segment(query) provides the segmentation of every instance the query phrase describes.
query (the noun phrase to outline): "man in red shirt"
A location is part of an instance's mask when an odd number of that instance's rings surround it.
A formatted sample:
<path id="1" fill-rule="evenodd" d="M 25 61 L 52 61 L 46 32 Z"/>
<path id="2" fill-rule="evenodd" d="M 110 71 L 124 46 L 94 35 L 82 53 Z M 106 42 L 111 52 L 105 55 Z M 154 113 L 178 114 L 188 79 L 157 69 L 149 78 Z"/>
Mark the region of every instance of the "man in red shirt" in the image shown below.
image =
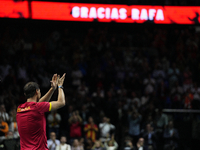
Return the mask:
<path id="1" fill-rule="evenodd" d="M 41 98 L 41 94 L 40 91 L 39 86 L 36 82 L 31 82 L 27 83 L 24 87 L 24 93 L 27 99 L 27 102 L 18 106 L 16 120 L 17 118 L 18 129 L 20 136 L 20 142 L 21 150 L 48 150 L 47 144 L 46 131 L 46 125 L 45 112 L 52 111 L 60 108 L 64 106 L 65 104 L 65 97 L 63 89 L 63 84 L 65 77 L 65 73 L 60 79 L 60 75 L 54 74 L 53 78 L 52 76 L 51 86 L 50 90 Z M 49 102 L 53 94 L 57 87 L 58 85 L 58 100 Z"/>

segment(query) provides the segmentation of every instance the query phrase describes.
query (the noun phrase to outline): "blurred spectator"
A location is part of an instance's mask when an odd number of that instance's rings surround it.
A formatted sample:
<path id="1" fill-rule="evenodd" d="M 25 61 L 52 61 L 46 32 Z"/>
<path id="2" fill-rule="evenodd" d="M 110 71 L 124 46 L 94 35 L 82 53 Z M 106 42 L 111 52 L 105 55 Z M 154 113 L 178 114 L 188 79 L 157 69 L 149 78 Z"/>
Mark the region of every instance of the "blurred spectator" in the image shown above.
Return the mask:
<path id="1" fill-rule="evenodd" d="M 81 119 L 82 117 L 83 125 L 86 125 L 88 122 L 89 112 L 86 105 L 84 103 L 81 107 L 80 115 Z"/>
<path id="2" fill-rule="evenodd" d="M 134 109 L 133 111 L 129 112 L 128 116 L 129 130 L 129 137 L 130 135 L 133 139 L 133 143 L 135 144 L 138 140 L 140 135 L 140 125 L 142 118 L 142 117 L 138 112 L 138 111 Z"/>
<path id="3" fill-rule="evenodd" d="M 76 139 L 81 137 L 82 135 L 81 129 L 82 123 L 82 118 L 80 116 L 78 111 L 74 111 L 72 115 L 69 119 L 68 121 L 70 125 L 70 136 L 71 140 L 75 139 L 76 137 Z"/>
<path id="4" fill-rule="evenodd" d="M 89 117 L 88 120 L 88 125 L 87 123 L 84 127 L 84 131 L 86 136 L 86 139 L 90 139 L 89 138 L 93 141 L 91 142 L 95 142 L 98 130 L 98 126 L 94 123 L 94 121 L 92 117 Z"/>
<path id="5" fill-rule="evenodd" d="M 96 140 L 92 148 L 92 150 L 106 150 L 105 146 L 104 146 L 100 140 Z"/>
<path id="6" fill-rule="evenodd" d="M 84 150 L 84 147 L 79 145 L 79 143 L 78 139 L 74 139 L 73 142 L 71 149 L 72 150 Z"/>
<path id="7" fill-rule="evenodd" d="M 55 111 L 51 111 L 51 112 L 47 117 L 48 124 L 49 126 L 49 133 L 54 132 L 55 132 L 57 137 L 59 136 L 59 131 L 61 119 L 61 117 L 59 113 L 57 113 L 56 109 Z"/>
<path id="8" fill-rule="evenodd" d="M 160 83 L 160 82 L 164 81 L 164 80 L 166 76 L 166 75 L 163 69 L 162 68 L 161 64 L 157 62 L 155 65 L 155 67 L 153 71 L 153 74 L 152 75 L 154 79 L 155 77 L 156 83 Z"/>
<path id="9" fill-rule="evenodd" d="M 71 150 L 71 146 L 68 144 L 66 144 L 67 140 L 66 136 L 61 136 L 60 140 L 60 144 L 56 146 L 56 150 Z"/>
<path id="10" fill-rule="evenodd" d="M 125 137 L 124 145 L 122 149 L 125 150 L 135 150 L 135 146 L 133 145 L 132 140 L 130 137 Z"/>
<path id="11" fill-rule="evenodd" d="M 175 150 L 177 149 L 179 145 L 178 146 L 179 140 L 179 135 L 177 129 L 175 128 L 174 127 L 173 121 L 169 121 L 167 128 L 164 130 L 164 136 L 163 134 L 164 140 L 164 148 L 169 147 L 171 147 Z"/>
<path id="12" fill-rule="evenodd" d="M 113 134 L 111 137 L 111 139 L 104 143 L 106 150 L 117 150 L 118 148 L 118 143 L 115 141 L 114 136 Z"/>
<path id="13" fill-rule="evenodd" d="M 85 144 L 85 148 L 83 149 L 87 150 L 91 150 L 94 144 L 94 143 L 91 138 L 87 138 Z"/>
<path id="14" fill-rule="evenodd" d="M 143 96 L 141 98 L 141 106 L 142 106 L 148 103 L 150 97 L 148 93 L 149 92 L 145 92 Z"/>
<path id="15" fill-rule="evenodd" d="M 143 83 L 145 88 L 144 91 L 150 94 L 154 92 L 155 84 L 155 79 L 152 78 L 150 73 L 147 78 L 144 79 Z"/>
<path id="16" fill-rule="evenodd" d="M 154 133 L 154 128 L 150 125 L 152 124 L 147 124 L 146 127 L 147 128 L 143 131 L 142 136 L 144 138 L 145 142 L 145 144 L 147 147 L 152 146 L 154 150 L 158 149 L 157 148 L 157 141 L 158 143 L 157 139 L 158 141 L 157 137 L 158 138 L 155 132 Z"/>
<path id="17" fill-rule="evenodd" d="M 47 145 L 49 149 L 50 150 L 56 150 L 56 146 L 60 144 L 60 142 L 57 138 L 56 140 L 56 133 L 55 132 L 51 132 L 50 135 L 50 139 L 47 140 Z"/>
<path id="18" fill-rule="evenodd" d="M 186 91 L 183 101 L 184 99 L 184 108 L 189 109 L 193 108 L 192 107 L 193 95 L 193 94 L 190 89 L 186 89 L 188 90 Z"/>
<path id="19" fill-rule="evenodd" d="M 136 93 L 134 92 L 132 92 L 131 94 L 132 98 L 131 96 L 132 100 L 131 98 L 131 104 L 133 105 L 132 109 L 133 108 L 139 109 L 141 105 L 141 100 L 138 98 Z"/>
<path id="20" fill-rule="evenodd" d="M 172 67 L 169 68 L 167 74 L 168 72 L 169 82 L 169 86 L 172 87 L 173 87 L 175 82 L 178 81 L 179 81 L 180 72 L 176 65 L 176 63 L 174 63 L 173 62 Z"/>
<path id="21" fill-rule="evenodd" d="M 19 134 L 16 120 L 16 108 L 12 108 L 14 109 L 11 109 L 10 114 L 10 118 L 9 131 L 11 131 L 13 135 L 13 136 L 15 139 L 19 138 Z"/>
<path id="22" fill-rule="evenodd" d="M 100 138 L 101 141 L 104 142 L 108 140 L 110 140 L 111 137 L 113 133 L 112 133 L 115 128 L 115 126 L 110 123 L 110 119 L 106 117 L 103 117 L 102 122 L 103 120 L 103 122 L 99 124 Z"/>
<path id="23" fill-rule="evenodd" d="M 163 135 L 164 131 L 168 124 L 168 116 L 164 113 L 163 112 L 162 108 L 157 109 L 155 110 L 156 112 L 155 121 L 154 119 L 156 127 L 155 128 L 155 132 L 157 133 L 158 139 L 157 145 L 158 147 L 156 148 L 161 149 L 159 148 L 163 147 L 163 141 L 164 143 L 163 139 Z"/>
<path id="24" fill-rule="evenodd" d="M 81 84 L 81 80 L 83 76 L 82 72 L 80 71 L 82 70 L 79 70 L 78 66 L 75 66 L 74 70 L 72 70 L 72 74 L 71 74 L 73 81 L 72 80 L 72 85 L 75 87 L 79 87 Z"/>
<path id="25" fill-rule="evenodd" d="M 12 67 L 11 66 L 6 59 L 7 58 L 4 58 L 1 65 L 0 64 L 1 76 L 1 80 L 5 80 L 4 79 L 9 73 L 9 71 Z"/>
<path id="26" fill-rule="evenodd" d="M 192 72 L 191 72 L 189 67 L 186 67 L 183 73 L 183 85 L 184 91 L 186 91 L 191 88 L 192 88 L 192 82 L 193 84 L 192 79 Z"/>
<path id="27" fill-rule="evenodd" d="M 78 94 L 79 94 L 83 97 L 85 97 L 88 93 L 89 92 L 88 88 L 83 81 L 80 86 L 79 86 L 77 90 L 78 90 Z"/>
<path id="28" fill-rule="evenodd" d="M 8 131 L 8 133 L 6 137 L 3 142 L 4 148 L 6 150 L 20 150 L 20 145 L 19 140 L 17 140 L 15 139 L 12 131 Z"/>
<path id="29" fill-rule="evenodd" d="M 171 89 L 171 97 L 173 104 L 173 108 L 181 108 L 182 103 L 183 89 L 178 83 L 176 80 L 174 87 L 172 88 Z"/>
<path id="30" fill-rule="evenodd" d="M 200 86 L 199 88 L 195 82 L 194 85 L 191 89 L 191 91 L 193 94 L 194 100 L 199 100 L 200 102 Z"/>
<path id="31" fill-rule="evenodd" d="M 148 150 L 148 148 L 143 144 L 145 143 L 144 138 L 139 138 L 136 144 L 135 149 L 138 150 L 142 150 L 140 149 L 144 150 Z"/>
<path id="32" fill-rule="evenodd" d="M 4 140 L 7 135 L 9 128 L 7 123 L 3 121 L 3 117 L 1 115 L 0 118 L 0 143 Z"/>
<path id="33" fill-rule="evenodd" d="M 160 109 L 156 109 L 156 117 L 155 115 L 156 128 L 157 130 L 163 132 L 163 129 L 165 129 L 168 123 L 168 116 L 164 113 L 163 112 L 162 108 L 158 108 Z"/>
<path id="34" fill-rule="evenodd" d="M 0 115 L 3 119 L 3 121 L 7 122 L 8 124 L 10 120 L 9 117 L 8 112 L 7 114 L 5 106 L 6 105 L 2 104 L 0 106 Z"/>

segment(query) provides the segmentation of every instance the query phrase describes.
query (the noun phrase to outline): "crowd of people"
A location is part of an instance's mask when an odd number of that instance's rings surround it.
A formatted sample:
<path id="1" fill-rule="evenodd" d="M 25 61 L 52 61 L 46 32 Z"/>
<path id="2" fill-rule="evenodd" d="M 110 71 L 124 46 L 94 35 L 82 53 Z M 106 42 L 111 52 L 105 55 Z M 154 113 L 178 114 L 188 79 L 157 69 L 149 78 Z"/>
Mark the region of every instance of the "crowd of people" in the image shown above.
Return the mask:
<path id="1" fill-rule="evenodd" d="M 175 27 L 165 28 L 151 27 L 149 28 L 145 26 L 132 28 L 122 29 L 118 26 L 101 25 L 91 27 L 83 26 L 78 29 L 75 23 L 70 27 L 63 24 L 55 30 L 50 28 L 35 26 L 16 28 L 18 27 L 7 27 L 3 26 L 0 31 L 0 75 L 1 79 L 0 86 L 0 129 L 0 142 L 5 143 L 6 139 L 20 139 L 19 135 L 17 131 L 16 116 L 16 109 L 18 105 L 26 101 L 23 91 L 23 86 L 29 81 L 33 81 L 39 83 L 42 94 L 49 90 L 51 76 L 55 73 L 67 73 L 65 81 L 64 88 L 66 95 L 66 106 L 58 110 L 46 114 L 47 122 L 47 128 L 48 146 L 50 150 L 61 150 L 65 149 L 80 150 L 103 149 L 114 150 L 118 149 L 131 150 L 142 150 L 179 149 L 181 143 L 178 129 L 174 125 L 175 118 L 163 112 L 163 109 L 196 109 L 200 108 L 200 94 L 199 79 L 200 69 L 199 56 L 200 33 L 195 30 L 195 27 Z M 51 100 L 56 100 L 56 92 Z"/>

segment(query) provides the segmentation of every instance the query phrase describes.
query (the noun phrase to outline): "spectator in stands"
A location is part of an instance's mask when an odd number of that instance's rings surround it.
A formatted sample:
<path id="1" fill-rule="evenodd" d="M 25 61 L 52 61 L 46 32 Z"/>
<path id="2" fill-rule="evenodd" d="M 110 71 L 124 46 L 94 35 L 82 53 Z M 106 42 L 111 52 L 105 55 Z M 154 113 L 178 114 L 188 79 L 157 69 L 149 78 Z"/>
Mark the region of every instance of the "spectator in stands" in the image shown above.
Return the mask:
<path id="1" fill-rule="evenodd" d="M 4 148 L 4 149 L 9 150 L 19 150 L 20 148 L 20 144 L 19 140 L 17 140 L 15 139 L 12 131 L 8 131 L 8 133 L 6 137 L 3 142 Z"/>
<path id="2" fill-rule="evenodd" d="M 2 64 L 0 65 L 0 69 L 2 73 L 1 74 L 1 80 L 5 80 L 3 79 L 9 74 L 9 70 L 13 67 L 8 63 L 8 59 L 7 61 L 5 57 L 2 61 Z"/>
<path id="3" fill-rule="evenodd" d="M 148 73 L 148 77 L 143 80 L 143 84 L 145 89 L 143 90 L 146 92 L 150 94 L 154 92 L 155 86 L 155 79 L 152 78 L 150 73 L 149 75 Z"/>
<path id="4" fill-rule="evenodd" d="M 90 116 L 88 119 L 88 125 L 87 123 L 84 127 L 84 131 L 86 136 L 86 139 L 90 139 L 89 138 L 93 141 L 91 142 L 95 142 L 98 130 L 98 126 L 94 123 L 93 117 Z"/>
<path id="5" fill-rule="evenodd" d="M 78 139 L 74 139 L 73 142 L 71 149 L 72 150 L 84 150 L 84 147 L 79 145 L 79 143 Z"/>
<path id="6" fill-rule="evenodd" d="M 178 81 L 179 81 L 180 72 L 178 67 L 177 67 L 175 62 L 174 64 L 173 62 L 172 67 L 169 68 L 167 73 L 169 78 L 169 86 L 172 87 L 173 87 L 175 82 Z"/>
<path id="7" fill-rule="evenodd" d="M 131 103 L 133 105 L 132 109 L 133 108 L 139 109 L 141 105 L 141 100 L 140 100 L 135 92 L 132 92 L 131 95 L 132 96 Z"/>
<path id="8" fill-rule="evenodd" d="M 88 118 L 90 113 L 87 107 L 87 105 L 83 104 L 81 107 L 80 116 L 82 119 L 83 125 L 86 125 L 88 122 Z"/>
<path id="9" fill-rule="evenodd" d="M 193 95 L 192 108 L 195 109 L 200 109 L 200 87 L 197 86 L 197 83 L 194 83 L 194 85 L 191 89 L 191 91 Z"/>
<path id="10" fill-rule="evenodd" d="M 71 146 L 68 144 L 66 144 L 67 140 L 66 136 L 61 136 L 60 140 L 60 144 L 56 146 L 56 150 L 71 150 Z"/>
<path id="11" fill-rule="evenodd" d="M 154 128 L 150 125 L 152 124 L 147 124 L 146 127 L 147 128 L 143 131 L 142 136 L 144 138 L 145 142 L 145 144 L 147 147 L 152 146 L 154 150 L 158 149 L 157 148 L 157 139 L 158 141 L 156 133 L 154 132 Z"/>
<path id="12" fill-rule="evenodd" d="M 91 138 L 87 138 L 85 144 L 85 148 L 83 149 L 87 150 L 91 150 L 94 144 L 94 143 Z"/>
<path id="13" fill-rule="evenodd" d="M 79 141 L 79 146 L 85 147 L 85 140 L 82 136 L 78 141 Z"/>
<path id="14" fill-rule="evenodd" d="M 193 108 L 192 107 L 193 98 L 193 94 L 190 89 L 187 89 L 187 90 L 184 97 L 184 108 L 189 109 Z"/>
<path id="15" fill-rule="evenodd" d="M 0 116 L 4 119 L 2 120 L 8 123 L 10 122 L 9 116 L 7 112 L 6 111 L 5 105 L 3 104 L 1 104 L 0 107 Z"/>
<path id="16" fill-rule="evenodd" d="M 148 149 L 144 144 L 145 142 L 144 138 L 139 138 L 136 144 L 135 149 L 138 150 L 142 149 L 143 150 L 148 150 Z"/>
<path id="17" fill-rule="evenodd" d="M 92 150 L 106 150 L 105 146 L 104 146 L 100 140 L 96 140 L 92 148 Z"/>
<path id="18" fill-rule="evenodd" d="M 135 147 L 132 142 L 132 138 L 127 136 L 128 137 L 125 137 L 124 145 L 122 149 L 125 150 L 135 150 Z"/>
<path id="19" fill-rule="evenodd" d="M 112 136 L 111 133 L 115 128 L 115 126 L 110 123 L 110 119 L 105 116 L 104 115 L 102 122 L 103 120 L 103 122 L 99 124 L 100 138 L 100 139 L 103 143 L 108 140 L 110 140 L 111 136 Z"/>
<path id="20" fill-rule="evenodd" d="M 172 108 L 181 108 L 182 103 L 182 99 L 183 93 L 184 92 L 182 87 L 179 85 L 178 81 L 176 81 L 174 86 L 175 87 L 171 88 L 171 97 L 173 104 Z"/>
<path id="21" fill-rule="evenodd" d="M 115 140 L 114 137 L 114 133 L 111 138 L 111 139 L 104 143 L 106 150 L 117 150 L 118 148 L 118 144 Z"/>
<path id="22" fill-rule="evenodd" d="M 72 78 L 73 78 L 72 83 L 73 86 L 76 87 L 77 90 L 77 86 L 78 88 L 81 84 L 81 80 L 83 76 L 82 72 L 80 71 L 82 70 L 79 70 L 78 66 L 75 66 L 75 67 L 71 74 Z"/>
<path id="23" fill-rule="evenodd" d="M 59 113 L 57 113 L 56 109 L 55 111 L 51 111 L 51 112 L 47 117 L 48 124 L 49 126 L 49 133 L 54 132 L 55 132 L 57 137 L 59 136 L 59 131 L 61 119 L 61 117 Z"/>
<path id="24" fill-rule="evenodd" d="M 171 119 L 168 124 L 168 125 L 164 131 L 164 136 L 163 134 L 164 140 L 164 148 L 168 147 L 172 147 L 173 149 L 177 149 L 179 145 L 178 146 L 179 140 L 179 134 L 177 129 L 175 128 L 174 127 L 173 121 Z"/>
<path id="25" fill-rule="evenodd" d="M 192 88 L 192 82 L 193 84 L 192 77 L 192 72 L 191 72 L 189 67 L 186 67 L 183 73 L 183 85 L 184 91 L 188 91 L 187 90 Z"/>
<path id="26" fill-rule="evenodd" d="M 166 75 L 163 69 L 162 68 L 161 64 L 158 62 L 155 64 L 155 67 L 153 71 L 153 74 L 152 75 L 154 79 L 155 79 L 157 84 L 161 83 L 163 80 L 164 82 L 164 80 L 166 76 Z"/>
<path id="27" fill-rule="evenodd" d="M 142 118 L 142 117 L 138 112 L 135 108 L 133 111 L 129 112 L 128 116 L 129 132 L 128 131 L 130 137 L 131 136 L 133 138 L 133 142 L 134 144 L 138 141 L 140 134 L 140 125 Z"/>
<path id="28" fill-rule="evenodd" d="M 60 142 L 57 138 L 56 140 L 56 133 L 55 132 L 51 132 L 50 135 L 50 139 L 47 140 L 47 145 L 49 149 L 50 150 L 56 150 L 56 146 L 60 144 Z"/>
<path id="29" fill-rule="evenodd" d="M 7 122 L 3 121 L 3 117 L 1 115 L 0 118 L 0 143 L 4 140 L 7 135 L 9 128 Z"/>
<path id="30" fill-rule="evenodd" d="M 81 137 L 82 135 L 81 129 L 82 123 L 82 118 L 80 116 L 78 111 L 74 111 L 72 115 L 69 119 L 68 121 L 70 125 L 70 136 L 71 140 L 75 139 L 76 137 L 76 139 Z"/>
<path id="31" fill-rule="evenodd" d="M 18 139 L 19 138 L 19 134 L 16 120 L 16 115 L 17 111 L 16 113 L 16 107 L 15 107 L 11 109 L 9 115 L 10 113 L 10 117 L 8 118 L 10 118 L 9 131 L 11 131 L 12 132 L 15 139 Z"/>
<path id="32" fill-rule="evenodd" d="M 83 97 L 84 97 L 88 94 L 89 90 L 87 86 L 86 86 L 84 82 L 82 82 L 80 86 L 79 86 L 77 90 L 78 91 L 78 95 L 79 94 Z"/>
<path id="33" fill-rule="evenodd" d="M 168 116 L 164 113 L 163 112 L 162 108 L 158 108 L 160 109 L 156 109 L 156 114 L 155 119 L 156 125 L 156 129 L 162 132 L 163 132 L 163 131 L 166 127 L 168 123 Z"/>
<path id="34" fill-rule="evenodd" d="M 142 95 L 141 100 L 141 106 L 143 106 L 149 102 L 150 97 L 148 93 L 149 92 L 145 92 L 145 93 L 146 94 Z"/>
<path id="35" fill-rule="evenodd" d="M 192 94 L 193 92 L 193 96 L 195 100 L 199 100 L 200 102 L 200 87 L 197 86 L 197 83 L 194 83 L 193 87 L 191 89 Z"/>
<path id="36" fill-rule="evenodd" d="M 154 119 L 156 127 L 155 125 L 155 132 L 157 133 L 158 139 L 158 143 L 157 141 L 158 145 L 157 145 L 158 147 L 156 148 L 160 149 L 163 145 L 163 133 L 165 128 L 167 127 L 168 123 L 168 116 L 164 113 L 163 112 L 162 108 L 158 108 L 160 109 L 156 109 L 156 115 Z"/>

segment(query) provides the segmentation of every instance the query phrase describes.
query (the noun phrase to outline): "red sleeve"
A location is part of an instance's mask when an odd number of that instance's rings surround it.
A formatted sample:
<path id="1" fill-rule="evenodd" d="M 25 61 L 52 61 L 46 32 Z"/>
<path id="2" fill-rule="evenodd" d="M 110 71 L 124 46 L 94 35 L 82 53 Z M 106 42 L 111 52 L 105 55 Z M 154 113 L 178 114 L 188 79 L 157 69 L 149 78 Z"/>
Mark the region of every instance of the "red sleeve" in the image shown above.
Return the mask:
<path id="1" fill-rule="evenodd" d="M 48 102 L 38 102 L 37 105 L 38 111 L 41 113 L 49 112 L 50 110 L 50 103 Z"/>

